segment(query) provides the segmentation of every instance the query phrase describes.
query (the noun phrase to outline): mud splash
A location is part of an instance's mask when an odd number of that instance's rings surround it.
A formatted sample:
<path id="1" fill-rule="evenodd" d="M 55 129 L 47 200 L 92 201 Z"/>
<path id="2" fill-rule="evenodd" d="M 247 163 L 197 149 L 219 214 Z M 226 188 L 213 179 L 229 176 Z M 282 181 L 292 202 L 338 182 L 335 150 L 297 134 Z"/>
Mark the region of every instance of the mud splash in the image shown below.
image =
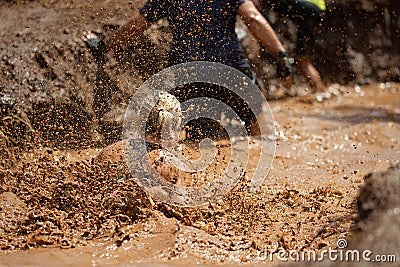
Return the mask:
<path id="1" fill-rule="evenodd" d="M 0 169 L 1 189 L 0 243 L 2 250 L 0 260 L 1 265 L 23 265 L 34 266 L 78 264 L 82 266 L 141 264 L 207 264 L 272 263 L 261 254 L 267 252 L 273 253 L 280 249 L 301 251 L 305 249 L 319 251 L 324 248 L 335 247 L 338 238 L 349 238 L 357 210 L 356 198 L 364 176 L 372 171 L 386 169 L 400 160 L 400 85 L 387 83 L 363 87 L 347 87 L 332 85 L 323 96 L 314 95 L 269 103 L 275 117 L 278 144 L 273 167 L 259 192 L 250 193 L 245 182 L 241 183 L 222 200 L 199 208 L 177 208 L 159 203 L 153 203 L 131 182 L 121 166 L 111 164 L 106 169 L 97 167 L 91 162 L 99 150 L 65 151 L 47 148 L 20 157 L 20 164 L 12 168 Z"/>

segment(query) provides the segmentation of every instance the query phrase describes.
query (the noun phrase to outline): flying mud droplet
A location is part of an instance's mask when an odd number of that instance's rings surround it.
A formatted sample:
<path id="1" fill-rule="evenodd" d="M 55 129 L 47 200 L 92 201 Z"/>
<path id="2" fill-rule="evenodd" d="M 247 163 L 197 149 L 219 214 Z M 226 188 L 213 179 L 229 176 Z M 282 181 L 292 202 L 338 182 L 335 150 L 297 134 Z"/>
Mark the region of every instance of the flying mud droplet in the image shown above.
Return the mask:
<path id="1" fill-rule="evenodd" d="M 165 69 L 146 80 L 134 94 L 126 111 L 124 119 L 122 144 L 127 165 L 135 181 L 147 191 L 155 200 L 181 206 L 196 206 L 218 200 L 230 192 L 243 176 L 249 164 L 251 146 L 245 123 L 230 124 L 223 126 L 231 142 L 230 158 L 219 177 L 198 186 L 191 186 L 194 178 L 214 175 L 206 172 L 217 157 L 217 144 L 210 139 L 199 140 L 199 157 L 195 159 L 187 159 L 180 148 L 179 137 L 185 127 L 192 119 L 203 118 L 213 121 L 221 121 L 222 114 L 231 121 L 242 121 L 234 108 L 215 97 L 196 97 L 180 103 L 171 92 L 175 89 L 188 84 L 200 83 L 216 85 L 229 90 L 249 107 L 255 118 L 260 128 L 259 155 L 251 163 L 255 167 L 249 178 L 250 184 L 250 190 L 257 190 L 265 179 L 272 163 L 276 147 L 275 140 L 275 124 L 267 102 L 260 90 L 245 74 L 231 67 L 213 62 L 196 61 L 177 65 Z M 160 145 L 158 149 L 148 149 L 151 142 Z"/>

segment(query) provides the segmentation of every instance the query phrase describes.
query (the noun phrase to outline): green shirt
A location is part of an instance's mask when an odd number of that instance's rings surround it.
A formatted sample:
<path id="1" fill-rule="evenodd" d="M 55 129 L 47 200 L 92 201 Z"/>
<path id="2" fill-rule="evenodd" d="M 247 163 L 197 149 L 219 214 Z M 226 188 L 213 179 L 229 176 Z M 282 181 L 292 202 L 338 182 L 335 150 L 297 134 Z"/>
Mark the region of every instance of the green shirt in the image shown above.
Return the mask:
<path id="1" fill-rule="evenodd" d="M 325 0 L 305 0 L 312 3 L 316 5 L 320 10 L 325 11 L 326 9 L 326 5 Z"/>

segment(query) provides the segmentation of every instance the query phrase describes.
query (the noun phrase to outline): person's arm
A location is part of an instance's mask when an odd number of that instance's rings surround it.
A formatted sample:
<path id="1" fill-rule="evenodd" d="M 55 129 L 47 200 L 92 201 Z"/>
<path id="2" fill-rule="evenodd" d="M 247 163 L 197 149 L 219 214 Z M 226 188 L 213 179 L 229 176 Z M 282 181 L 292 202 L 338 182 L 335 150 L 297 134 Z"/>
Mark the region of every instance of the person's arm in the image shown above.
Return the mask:
<path id="1" fill-rule="evenodd" d="M 92 32 L 85 32 L 82 38 L 93 55 L 98 63 L 104 63 L 105 59 L 104 55 L 107 51 L 115 49 L 119 47 L 127 44 L 135 39 L 141 35 L 151 24 L 146 18 L 139 13 L 138 13 L 125 24 L 112 33 L 110 36 L 103 39 L 99 39 L 97 35 Z"/>
<path id="2" fill-rule="evenodd" d="M 139 37 L 146 29 L 150 27 L 151 22 L 147 20 L 144 16 L 138 13 L 125 24 L 112 33 L 109 37 L 106 37 L 105 42 L 105 47 L 107 50 L 111 50 L 127 44 Z"/>
<path id="3" fill-rule="evenodd" d="M 283 79 L 283 85 L 286 89 L 290 89 L 293 83 L 292 74 L 292 63 L 289 57 L 289 53 L 284 48 L 271 26 L 268 22 L 258 10 L 255 6 L 253 2 L 247 1 L 239 6 L 238 13 L 241 17 L 244 22 L 248 27 L 250 31 L 259 41 L 277 60 L 277 75 L 278 79 Z"/>
<path id="4" fill-rule="evenodd" d="M 279 53 L 285 51 L 285 50 L 275 33 L 275 32 L 268 22 L 258 10 L 255 6 L 253 2 L 247 1 L 239 6 L 238 12 L 244 22 L 248 27 L 250 31 L 260 42 L 273 56 L 277 57 Z"/>

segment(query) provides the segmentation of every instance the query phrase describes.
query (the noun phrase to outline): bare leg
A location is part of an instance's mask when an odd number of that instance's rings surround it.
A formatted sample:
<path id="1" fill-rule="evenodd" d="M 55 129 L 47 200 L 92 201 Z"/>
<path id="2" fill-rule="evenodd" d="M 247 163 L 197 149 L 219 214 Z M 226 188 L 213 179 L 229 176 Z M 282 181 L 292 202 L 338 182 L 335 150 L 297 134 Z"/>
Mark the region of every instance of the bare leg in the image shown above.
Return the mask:
<path id="1" fill-rule="evenodd" d="M 320 74 L 318 71 L 312 64 L 307 56 L 299 56 L 297 59 L 297 67 L 299 72 L 303 75 L 304 75 L 311 88 L 313 92 L 318 92 L 323 91 L 324 85 L 321 78 Z"/>

